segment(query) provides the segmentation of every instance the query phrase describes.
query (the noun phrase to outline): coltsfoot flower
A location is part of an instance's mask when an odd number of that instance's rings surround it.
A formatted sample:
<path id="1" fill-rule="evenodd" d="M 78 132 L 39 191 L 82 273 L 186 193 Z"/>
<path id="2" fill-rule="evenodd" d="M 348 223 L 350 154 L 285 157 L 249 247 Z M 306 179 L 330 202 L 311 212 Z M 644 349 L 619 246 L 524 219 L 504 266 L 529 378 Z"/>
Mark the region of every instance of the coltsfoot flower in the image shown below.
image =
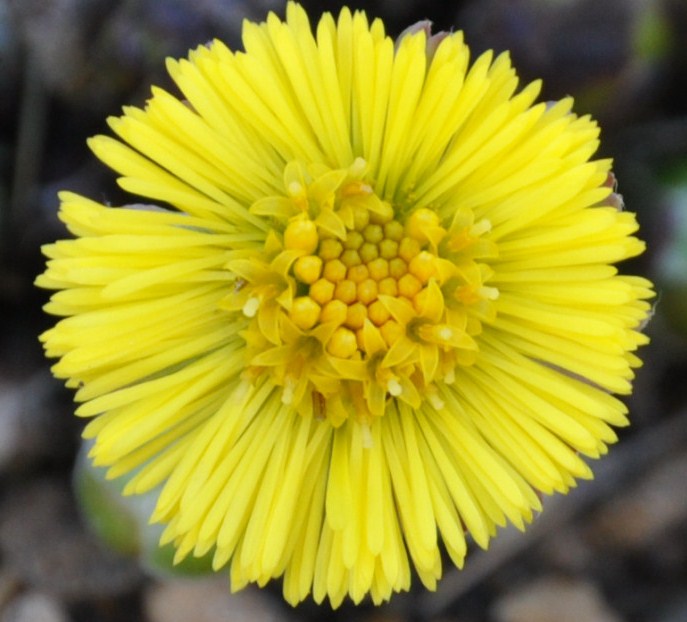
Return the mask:
<path id="1" fill-rule="evenodd" d="M 567 491 L 578 478 L 592 477 L 584 457 L 597 458 L 617 439 L 612 427 L 627 425 L 626 407 L 612 394 L 629 394 L 652 289 L 644 278 L 620 275 L 613 264 L 643 252 L 634 215 L 621 210 L 609 184 L 611 161 L 594 158 L 600 132 L 591 118 L 574 115 L 571 99 L 538 104 L 539 81 L 520 88 L 508 56 L 485 53 L 471 63 L 461 32 L 430 37 L 425 23 L 393 42 L 381 23 L 344 8 L 337 19 L 325 13 L 313 34 L 305 10 L 290 2 L 284 22 L 272 14 L 264 24 L 244 24 L 244 52 L 232 52 L 218 40 L 198 48 L 185 60 L 167 62 L 182 99 L 156 87 L 144 109 L 130 108 L 109 123 L 118 139 L 99 135 L 88 142 L 98 158 L 119 173 L 121 187 L 151 203 L 112 208 L 65 191 L 60 214 L 75 238 L 45 247 L 50 262 L 37 284 L 55 291 L 46 311 L 64 317 L 42 337 L 55 374 L 74 388 L 95 464 L 108 466 L 110 478 L 129 474 L 128 494 L 161 488 L 153 520 L 167 524 L 162 542 L 174 542 L 179 559 L 212 553 L 215 570 L 229 566 L 233 589 L 282 577 L 286 600 L 359 601 L 369 593 L 376 604 L 409 587 L 412 571 L 431 590 L 442 573 L 441 543 L 456 566 L 463 566 L 468 538 L 483 547 L 507 521 L 522 529 L 540 507 L 540 495 Z"/>

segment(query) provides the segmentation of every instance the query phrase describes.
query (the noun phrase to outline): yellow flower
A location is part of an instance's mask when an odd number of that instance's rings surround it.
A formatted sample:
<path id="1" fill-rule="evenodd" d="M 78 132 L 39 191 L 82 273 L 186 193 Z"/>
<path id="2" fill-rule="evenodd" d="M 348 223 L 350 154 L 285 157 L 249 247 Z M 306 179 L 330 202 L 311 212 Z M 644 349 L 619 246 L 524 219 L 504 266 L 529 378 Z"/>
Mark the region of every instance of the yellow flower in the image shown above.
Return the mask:
<path id="1" fill-rule="evenodd" d="M 540 508 L 539 493 L 563 492 L 592 473 L 582 457 L 597 458 L 617 438 L 611 426 L 627 425 L 626 408 L 612 393 L 629 394 L 652 290 L 648 280 L 619 274 L 613 264 L 643 252 L 633 214 L 617 210 L 608 183 L 611 161 L 591 159 L 599 143 L 595 122 L 571 113 L 572 100 L 538 104 L 539 82 L 520 88 L 508 56 L 486 53 L 471 63 L 461 32 L 430 39 L 424 28 L 411 29 L 395 44 L 379 22 L 343 8 L 337 20 L 326 13 L 313 35 L 304 9 L 290 2 L 285 22 L 270 14 L 265 24 L 244 24 L 244 52 L 232 52 L 218 40 L 167 66 L 184 100 L 156 88 L 144 109 L 128 108 L 109 124 L 119 139 L 99 135 L 88 142 L 97 157 L 120 174 L 121 188 L 165 208 L 139 205 L 111 208 L 65 191 L 60 215 L 76 238 L 47 246 L 48 268 L 37 284 L 56 290 L 46 311 L 65 317 L 42 336 L 48 356 L 59 358 L 53 372 L 76 390 L 79 416 L 92 418 L 83 434 L 96 440 L 91 458 L 115 477 L 129 473 L 128 494 L 161 488 L 153 519 L 167 524 L 163 540 L 177 546 L 177 559 L 213 551 L 216 570 L 229 564 L 233 589 L 283 576 L 284 597 L 295 604 L 312 593 L 316 601 L 371 598 L 377 603 L 410 586 L 411 567 L 430 590 L 442 573 L 441 542 L 456 566 L 462 566 L 468 538 L 482 547 L 508 521 L 522 528 Z"/>

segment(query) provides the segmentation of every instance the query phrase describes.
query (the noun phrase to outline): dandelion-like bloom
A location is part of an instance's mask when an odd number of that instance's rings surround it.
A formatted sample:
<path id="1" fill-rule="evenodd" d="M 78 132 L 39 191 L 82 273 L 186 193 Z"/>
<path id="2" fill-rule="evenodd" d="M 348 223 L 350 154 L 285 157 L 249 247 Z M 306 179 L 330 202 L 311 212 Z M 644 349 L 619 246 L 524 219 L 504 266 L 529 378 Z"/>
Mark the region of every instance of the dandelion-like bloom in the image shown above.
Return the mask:
<path id="1" fill-rule="evenodd" d="M 284 22 L 270 14 L 265 24 L 244 24 L 244 52 L 232 52 L 218 40 L 167 66 L 184 100 L 156 88 L 144 109 L 130 108 L 109 123 L 118 139 L 99 135 L 88 143 L 98 157 L 120 174 L 121 188 L 164 208 L 133 204 L 117 209 L 63 192 L 60 215 L 76 238 L 45 247 L 50 262 L 38 285 L 56 290 L 46 310 L 64 317 L 42 337 L 55 374 L 77 390 L 78 416 L 91 417 L 84 436 L 96 439 L 91 457 L 114 477 L 130 473 L 126 491 L 139 494 L 161 486 L 153 519 L 166 524 L 163 540 L 177 546 L 177 558 L 212 553 L 215 569 L 229 565 L 233 589 L 282 576 L 287 601 L 362 599 L 368 592 L 377 603 L 410 586 L 412 568 L 430 590 L 442 573 L 441 542 L 454 564 L 462 567 L 468 535 L 482 548 L 506 521 L 522 528 L 540 508 L 540 493 L 566 492 L 578 478 L 592 477 L 583 456 L 597 458 L 617 438 L 611 426 L 627 425 L 626 407 L 612 395 L 630 393 L 637 347 L 648 340 L 639 330 L 649 312 L 650 282 L 618 273 L 613 264 L 643 252 L 634 216 L 614 206 L 609 160 L 591 159 L 599 144 L 596 123 L 571 112 L 572 100 L 538 104 L 539 82 L 521 88 L 507 55 L 483 54 L 471 64 L 461 33 L 430 37 L 426 28 L 411 29 L 394 44 L 381 23 L 347 10 L 321 18 L 314 36 L 304 9 L 291 2 Z"/>

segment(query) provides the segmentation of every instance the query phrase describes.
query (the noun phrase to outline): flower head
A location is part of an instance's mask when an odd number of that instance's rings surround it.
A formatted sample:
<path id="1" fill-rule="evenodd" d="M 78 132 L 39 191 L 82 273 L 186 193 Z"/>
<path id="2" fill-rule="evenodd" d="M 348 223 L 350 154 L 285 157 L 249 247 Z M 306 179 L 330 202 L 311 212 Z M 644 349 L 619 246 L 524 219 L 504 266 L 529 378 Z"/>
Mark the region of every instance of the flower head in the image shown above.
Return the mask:
<path id="1" fill-rule="evenodd" d="M 163 540 L 175 543 L 178 559 L 213 551 L 216 570 L 229 564 L 233 588 L 282 576 L 288 601 L 362 599 L 368 592 L 376 603 L 409 586 L 412 568 L 429 589 L 441 575 L 441 541 L 455 564 L 462 567 L 468 535 L 481 547 L 508 521 L 522 528 L 540 508 L 539 493 L 564 492 L 591 473 L 582 456 L 598 457 L 616 437 L 611 427 L 627 425 L 626 408 L 611 393 L 629 393 L 652 286 L 640 277 L 619 275 L 614 263 L 643 252 L 634 216 L 614 206 L 608 160 L 591 159 L 599 143 L 595 122 L 571 113 L 572 100 L 538 104 L 539 82 L 521 88 L 507 55 L 484 54 L 472 63 L 460 33 L 430 37 L 426 25 L 408 30 L 395 45 L 382 25 L 348 9 L 322 18 L 313 35 L 304 9 L 290 2 L 285 22 L 271 14 L 264 24 L 244 24 L 244 52 L 232 52 L 218 40 L 194 50 L 188 60 L 169 61 L 168 68 L 184 100 L 156 88 L 145 109 L 129 108 L 109 123 L 118 139 L 98 135 L 88 143 L 98 157 L 120 174 L 120 186 L 156 205 L 106 206 L 63 192 L 60 215 L 76 238 L 45 247 L 50 262 L 38 285 L 57 290 L 46 310 L 65 317 L 42 336 L 56 374 L 77 390 L 78 415 L 92 418 L 84 434 L 95 441 L 91 457 L 114 477 L 129 473 L 128 493 L 161 488 L 153 519 L 167 524 Z"/>

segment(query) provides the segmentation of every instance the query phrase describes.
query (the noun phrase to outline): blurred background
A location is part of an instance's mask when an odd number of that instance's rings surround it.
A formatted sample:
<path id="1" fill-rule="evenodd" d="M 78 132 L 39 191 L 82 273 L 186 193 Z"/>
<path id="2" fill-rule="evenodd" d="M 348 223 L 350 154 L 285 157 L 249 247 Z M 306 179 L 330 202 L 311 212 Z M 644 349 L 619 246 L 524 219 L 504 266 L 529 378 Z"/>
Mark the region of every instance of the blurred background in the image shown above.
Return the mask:
<path id="1" fill-rule="evenodd" d="M 87 136 L 106 131 L 105 119 L 127 103 L 143 105 L 152 83 L 172 88 L 163 68 L 165 56 L 184 57 L 188 49 L 217 36 L 238 47 L 242 19 L 262 20 L 270 9 L 283 14 L 283 0 L 0 0 L 0 459 L 0 622 L 121 622 L 344 620 L 379 622 L 686 622 L 687 614 L 687 94 L 687 1 L 675 0 L 360 0 L 349 5 L 384 19 L 392 37 L 418 19 L 431 18 L 437 30 L 463 30 L 475 55 L 485 49 L 510 50 L 523 82 L 542 76 L 545 100 L 573 94 L 577 113 L 591 112 L 603 126 L 602 156 L 612 156 L 627 208 L 638 213 L 649 251 L 626 270 L 652 277 L 660 294 L 649 330 L 653 343 L 640 353 L 645 362 L 630 400 L 633 426 L 620 432 L 621 441 L 595 468 L 595 481 L 583 483 L 569 496 L 546 499 L 545 510 L 525 534 L 505 529 L 486 552 L 473 548 L 462 572 L 447 566 L 437 593 L 428 593 L 419 585 L 380 608 L 345 605 L 336 612 L 307 603 L 293 610 L 280 600 L 280 584 L 229 596 L 226 576 L 192 580 L 163 575 L 141 542 L 128 546 L 130 555 L 114 554 L 93 535 L 75 501 L 72 473 L 79 446 L 80 423 L 72 414 L 71 396 L 50 374 L 36 336 L 54 322 L 40 311 L 48 296 L 31 285 L 43 266 L 40 245 L 66 235 L 56 217 L 58 189 L 71 189 L 102 201 L 120 201 L 113 174 L 95 160 L 84 143 Z M 314 21 L 324 9 L 338 12 L 343 2 L 303 1 Z"/>

